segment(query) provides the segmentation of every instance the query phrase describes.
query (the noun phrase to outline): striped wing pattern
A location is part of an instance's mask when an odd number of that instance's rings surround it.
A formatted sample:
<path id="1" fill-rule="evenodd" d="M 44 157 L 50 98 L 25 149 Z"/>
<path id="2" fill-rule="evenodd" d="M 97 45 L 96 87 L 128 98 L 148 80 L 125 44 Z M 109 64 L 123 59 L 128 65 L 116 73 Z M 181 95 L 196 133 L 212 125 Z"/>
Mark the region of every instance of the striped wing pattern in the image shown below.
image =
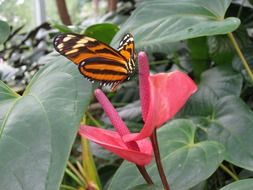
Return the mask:
<path id="1" fill-rule="evenodd" d="M 134 42 L 133 38 L 131 34 L 127 34 L 123 37 L 118 50 L 116 50 L 105 44 L 93 38 L 81 35 L 75 34 L 60 34 L 55 37 L 54 42 L 54 46 L 56 50 L 62 55 L 66 57 L 78 66 L 80 73 L 82 74 L 91 81 L 99 81 L 103 85 L 112 85 L 112 90 L 114 90 L 120 83 L 124 82 L 135 69 L 135 59 L 136 57 L 134 47 Z"/>
<path id="2" fill-rule="evenodd" d="M 129 33 L 125 35 L 120 42 L 119 49 L 118 47 L 118 52 L 123 56 L 124 56 L 127 61 L 127 65 L 126 65 L 129 71 L 131 72 L 135 71 L 135 64 L 136 58 L 137 56 L 135 51 L 134 40 L 133 36 Z"/>

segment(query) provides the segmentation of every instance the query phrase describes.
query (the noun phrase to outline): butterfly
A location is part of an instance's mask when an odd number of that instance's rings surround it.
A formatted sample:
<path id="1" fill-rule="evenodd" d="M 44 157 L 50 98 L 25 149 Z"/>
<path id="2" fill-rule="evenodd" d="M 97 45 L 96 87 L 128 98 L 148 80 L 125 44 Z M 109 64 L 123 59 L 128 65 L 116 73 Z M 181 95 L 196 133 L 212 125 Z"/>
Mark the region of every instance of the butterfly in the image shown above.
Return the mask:
<path id="1" fill-rule="evenodd" d="M 125 34 L 120 42 L 117 50 L 111 47 L 100 41 L 90 37 L 82 35 L 69 33 L 71 34 L 60 34 L 55 37 L 53 44 L 56 51 L 70 60 L 77 65 L 80 72 L 84 77 L 93 82 L 96 81 L 100 82 L 101 85 L 111 85 L 111 91 L 115 91 L 117 86 L 125 81 L 134 73 L 135 69 L 136 54 L 135 49 L 134 40 L 133 36 L 129 33 Z"/>

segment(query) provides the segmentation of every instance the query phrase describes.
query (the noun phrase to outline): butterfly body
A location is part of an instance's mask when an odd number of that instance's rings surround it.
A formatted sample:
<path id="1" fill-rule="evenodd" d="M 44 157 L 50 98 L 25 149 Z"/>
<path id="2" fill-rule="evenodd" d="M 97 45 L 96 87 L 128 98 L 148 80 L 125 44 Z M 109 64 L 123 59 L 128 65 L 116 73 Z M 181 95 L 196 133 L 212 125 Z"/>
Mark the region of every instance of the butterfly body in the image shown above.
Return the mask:
<path id="1" fill-rule="evenodd" d="M 54 42 L 54 47 L 59 53 L 67 58 L 77 65 L 80 72 L 85 77 L 91 81 L 97 81 L 104 85 L 112 85 L 111 90 L 115 90 L 116 87 L 123 82 L 128 79 L 131 74 L 135 72 L 135 64 L 136 56 L 133 36 L 130 34 L 126 34 L 122 39 L 119 46 L 118 51 L 109 46 L 104 43 L 92 38 L 86 36 L 75 34 L 60 34 L 55 37 Z"/>

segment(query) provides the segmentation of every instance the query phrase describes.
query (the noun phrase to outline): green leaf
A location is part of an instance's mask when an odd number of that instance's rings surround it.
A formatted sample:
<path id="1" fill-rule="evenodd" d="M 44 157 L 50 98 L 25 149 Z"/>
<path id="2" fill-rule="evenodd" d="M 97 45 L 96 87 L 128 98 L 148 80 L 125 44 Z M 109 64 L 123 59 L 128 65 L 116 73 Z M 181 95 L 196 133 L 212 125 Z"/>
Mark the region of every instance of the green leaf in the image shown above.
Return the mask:
<path id="1" fill-rule="evenodd" d="M 208 68 L 209 68 L 210 62 L 209 54 L 208 51 L 209 51 L 207 43 L 207 37 L 198 37 L 200 38 L 189 39 L 187 42 L 187 46 L 188 44 L 191 59 L 191 63 L 192 65 L 195 78 L 199 81 L 200 77 L 202 72 Z"/>
<path id="2" fill-rule="evenodd" d="M 118 32 L 119 28 L 117 25 L 108 23 L 104 23 L 100 24 L 97 24 L 87 27 L 84 34 L 90 37 L 92 37 L 107 44 L 110 44 L 111 41 L 117 32 Z"/>
<path id="3" fill-rule="evenodd" d="M 221 189 L 219 190 L 248 190 L 253 189 L 253 179 L 247 179 L 243 180 L 240 180 L 232 183 L 228 185 L 227 185 Z"/>
<path id="4" fill-rule="evenodd" d="M 159 187 L 152 185 L 142 184 L 144 185 L 138 185 L 129 189 L 126 190 L 164 190 L 164 188 L 163 187 Z"/>
<path id="5" fill-rule="evenodd" d="M 213 68 L 208 70 L 207 70 L 202 74 L 200 83 L 198 87 L 198 91 L 192 95 L 186 104 L 177 116 L 182 117 L 190 116 L 191 117 L 197 117 L 212 118 L 215 114 L 215 106 L 219 99 L 225 96 L 232 95 L 239 96 L 241 91 L 243 81 L 241 75 L 233 71 L 230 67 L 222 66 L 217 66 Z"/>
<path id="6" fill-rule="evenodd" d="M 65 33 L 72 33 L 81 34 L 83 30 L 83 27 L 78 26 L 76 25 L 68 26 L 61 24 L 60 24 L 56 22 L 52 21 L 51 23 L 51 27 L 53 28 L 57 28 L 56 29 L 60 31 L 58 32 Z"/>
<path id="7" fill-rule="evenodd" d="M 18 96 L 2 83 L 0 83 L 0 95 L 5 94 L 0 101 L 0 153 L 0 185 L 1 189 L 10 190 L 34 190 L 34 187 L 39 190 L 46 190 L 59 189 L 64 170 L 79 124 L 84 112 L 88 105 L 91 94 L 91 87 L 89 82 L 80 75 L 76 66 L 65 59 L 58 56 L 50 61 L 52 62 L 38 72 L 24 92 L 23 96 Z"/>
<path id="8" fill-rule="evenodd" d="M 215 94 L 219 97 L 221 97 L 229 95 L 235 95 L 239 97 L 241 93 L 242 86 L 243 80 L 241 75 L 232 70 L 230 66 L 226 67 L 227 66 L 217 66 L 202 73 L 201 81 L 201 85 L 203 86 L 207 86 L 211 89 L 212 89 Z"/>
<path id="9" fill-rule="evenodd" d="M 211 121 L 207 133 L 209 139 L 217 141 L 221 143 L 225 146 L 226 150 L 226 155 L 225 159 L 230 162 L 238 166 L 252 171 L 253 169 L 252 151 L 253 143 L 252 139 L 253 133 L 253 113 L 250 109 L 240 98 L 233 96 L 226 96 L 218 101 L 215 106 L 214 117 Z"/>
<path id="10" fill-rule="evenodd" d="M 204 36 L 208 36 L 220 34 L 226 34 L 235 30 L 240 25 L 240 20 L 234 17 L 224 19 L 225 13 L 232 0 L 215 0 L 211 1 L 207 0 L 180 0 L 176 1 L 172 0 L 158 0 L 156 1 L 145 1 L 141 3 L 122 27 L 113 40 L 112 45 L 116 47 L 121 38 L 125 33 L 129 32 L 134 35 L 136 46 L 138 48 L 144 48 L 161 44 L 165 44 L 171 42 L 176 42 L 182 40 Z"/>
<path id="11" fill-rule="evenodd" d="M 68 26 L 56 23 L 57 22 L 52 22 L 51 25 L 52 28 L 55 28 L 59 30 L 60 32 L 65 33 L 75 33 L 75 31 L 68 27 Z"/>
<path id="12" fill-rule="evenodd" d="M 215 94 L 213 90 L 208 86 L 203 85 L 199 85 L 198 90 L 195 94 L 193 94 L 181 110 L 177 115 L 179 117 L 202 117 L 207 118 L 212 117 L 212 115 L 214 112 L 214 105 L 218 100 L 219 97 Z"/>
<path id="13" fill-rule="evenodd" d="M 182 111 L 179 115 L 181 117 L 189 117 L 193 119 L 195 124 L 201 128 L 205 132 L 205 136 L 200 137 L 203 138 L 207 138 L 210 140 L 214 140 L 224 145 L 226 151 L 225 160 L 234 164 L 238 166 L 253 171 L 252 151 L 253 143 L 252 139 L 253 133 L 253 113 L 247 105 L 238 97 L 234 95 L 227 95 L 223 97 L 222 96 L 218 97 L 214 90 L 212 88 L 202 85 L 204 86 L 200 86 L 198 92 L 192 96 Z M 223 85 L 229 85 L 225 83 Z"/>
<path id="14" fill-rule="evenodd" d="M 208 39 L 209 53 L 211 58 L 214 62 L 216 64 L 222 65 L 226 64 L 230 65 L 235 54 L 234 48 L 231 43 L 231 42 L 227 36 L 228 35 L 218 35 L 216 36 L 212 36 L 208 37 Z"/>
<path id="15" fill-rule="evenodd" d="M 10 33 L 10 29 L 9 25 L 5 22 L 1 20 L 0 21 L 0 35 L 1 33 L 0 38 L 0 44 L 4 43 L 7 39 Z"/>
<path id="16" fill-rule="evenodd" d="M 251 78 L 249 76 L 245 69 L 245 68 L 242 63 L 241 59 L 237 56 L 233 58 L 232 65 L 234 69 L 242 74 L 246 81 L 248 85 L 252 86 L 253 82 Z M 251 46 L 248 47 L 244 49 L 242 49 L 243 54 L 251 69 L 252 71 L 253 65 L 253 58 L 252 49 L 253 47 Z"/>
<path id="17" fill-rule="evenodd" d="M 13 91 L 6 85 L 0 80 L 0 100 L 5 100 L 19 97 L 19 95 Z"/>
<path id="18" fill-rule="evenodd" d="M 206 179 L 215 171 L 224 158 L 224 149 L 222 145 L 216 142 L 212 141 L 194 142 L 196 131 L 196 126 L 189 120 L 185 120 L 181 119 L 172 121 L 158 130 L 158 138 L 162 161 L 168 181 L 171 187 L 171 190 L 186 190 Z M 120 167 L 112 179 L 108 189 L 113 190 L 123 189 L 121 188 L 127 189 L 145 183 L 141 176 L 138 172 L 135 165 L 125 162 Z M 147 168 L 148 172 L 155 184 L 161 184 L 154 161 Z"/>
<path id="19" fill-rule="evenodd" d="M 205 180 L 201 182 L 195 186 L 189 189 L 190 190 L 204 190 L 207 185 L 207 180 Z"/>

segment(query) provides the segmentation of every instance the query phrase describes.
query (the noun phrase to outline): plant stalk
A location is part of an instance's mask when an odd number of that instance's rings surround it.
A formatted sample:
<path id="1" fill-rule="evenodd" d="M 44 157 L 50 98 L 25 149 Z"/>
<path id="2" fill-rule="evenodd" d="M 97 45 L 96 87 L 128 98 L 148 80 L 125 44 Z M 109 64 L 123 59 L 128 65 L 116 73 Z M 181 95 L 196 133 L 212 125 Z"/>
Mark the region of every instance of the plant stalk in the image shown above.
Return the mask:
<path id="1" fill-rule="evenodd" d="M 81 174 L 74 166 L 69 160 L 67 163 L 67 165 L 69 168 L 73 173 L 73 174 L 77 175 L 75 176 L 77 177 L 85 184 L 87 180 L 81 175 Z"/>
<path id="2" fill-rule="evenodd" d="M 233 181 L 238 181 L 239 179 L 237 175 L 235 174 L 228 168 L 224 165 L 222 164 L 220 164 L 221 169 L 223 170 L 235 180 Z"/>
<path id="3" fill-rule="evenodd" d="M 70 169 L 66 168 L 65 171 L 65 173 L 71 177 L 71 179 L 72 179 L 79 185 L 83 187 L 86 187 L 86 184 L 82 183 L 85 181 L 81 181 Z"/>
<path id="4" fill-rule="evenodd" d="M 82 137 L 81 139 L 82 149 L 82 161 L 83 169 L 86 174 L 88 182 L 87 180 L 88 185 L 89 184 L 95 184 L 97 185 L 97 189 L 102 189 L 102 188 L 98 174 L 96 168 L 92 154 L 90 149 L 88 140 L 86 138 Z"/>
<path id="5" fill-rule="evenodd" d="M 60 187 L 66 190 L 75 190 L 77 189 L 73 187 L 68 185 L 61 184 Z"/>
<path id="6" fill-rule="evenodd" d="M 243 54 L 241 51 L 239 46 L 237 42 L 232 33 L 228 33 L 228 36 L 236 51 L 241 60 L 243 65 L 252 81 L 253 81 L 253 74 Z"/>
<path id="7" fill-rule="evenodd" d="M 136 164 L 137 167 L 139 171 L 147 183 L 147 184 L 151 185 L 154 184 L 151 178 L 147 172 L 146 168 L 143 166 L 138 165 Z"/>
<path id="8" fill-rule="evenodd" d="M 154 184 L 151 178 L 146 170 L 145 166 L 137 165 L 136 163 L 136 166 L 138 169 L 140 173 L 143 177 L 147 184 L 151 185 Z M 127 142 L 126 145 L 128 147 L 131 149 L 138 151 L 139 151 L 139 148 L 137 143 L 132 141 L 133 142 Z"/>
<path id="9" fill-rule="evenodd" d="M 166 190 L 170 190 L 170 188 L 164 172 L 160 156 L 159 148 L 158 146 L 157 135 L 156 128 L 150 138 L 151 140 L 154 152 L 156 164 L 158 169 L 161 180 L 163 185 L 165 189 Z"/>

